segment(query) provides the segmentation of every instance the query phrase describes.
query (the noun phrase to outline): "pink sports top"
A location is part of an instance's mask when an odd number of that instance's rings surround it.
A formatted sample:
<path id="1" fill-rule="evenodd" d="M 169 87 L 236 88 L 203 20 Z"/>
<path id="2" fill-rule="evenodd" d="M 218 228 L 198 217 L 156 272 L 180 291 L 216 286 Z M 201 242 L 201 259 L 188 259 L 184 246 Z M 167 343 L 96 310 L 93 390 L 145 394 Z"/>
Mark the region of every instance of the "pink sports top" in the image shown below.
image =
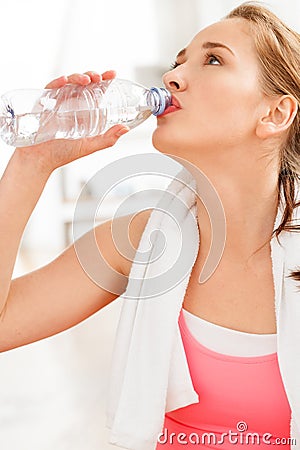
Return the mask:
<path id="1" fill-rule="evenodd" d="M 258 450 L 271 444 L 282 445 L 289 449 L 290 425 L 291 411 L 284 389 L 279 369 L 276 351 L 258 356 L 238 356 L 213 350 L 199 342 L 188 326 L 182 310 L 179 320 L 180 330 L 194 387 L 199 396 L 199 403 L 195 404 L 166 413 L 164 425 L 162 432 L 158 437 L 157 449 L 181 450 L 185 449 L 206 448 L 229 450 L 250 448 Z M 207 322 L 211 327 L 216 327 L 219 331 L 226 330 L 227 335 L 233 332 L 235 340 L 242 335 L 253 336 L 249 334 L 232 330 Z M 265 335 L 252 335 L 256 338 L 264 337 Z M 206 321 L 200 319 L 199 326 Z"/>

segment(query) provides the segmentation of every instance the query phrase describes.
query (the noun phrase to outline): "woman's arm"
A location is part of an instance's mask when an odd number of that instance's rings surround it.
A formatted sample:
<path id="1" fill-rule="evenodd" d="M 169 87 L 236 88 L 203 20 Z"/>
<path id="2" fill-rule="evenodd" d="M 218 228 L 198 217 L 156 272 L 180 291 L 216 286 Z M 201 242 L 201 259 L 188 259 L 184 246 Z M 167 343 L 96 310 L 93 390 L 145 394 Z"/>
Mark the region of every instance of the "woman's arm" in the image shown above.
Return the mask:
<path id="1" fill-rule="evenodd" d="M 131 247 L 130 251 L 122 250 L 125 254 L 121 255 L 115 245 L 111 231 L 111 221 L 107 221 L 82 237 L 49 264 L 35 271 L 15 279 L 11 282 L 4 309 L 0 318 L 0 352 L 9 350 L 56 334 L 77 324 L 108 304 L 124 292 L 132 262 L 132 250 L 137 248 L 143 231 L 151 213 L 148 209 L 135 216 L 131 215 L 114 219 L 114 228 L 128 230 L 129 238 L 128 243 Z M 104 263 L 97 257 L 95 261 L 91 261 L 96 280 L 92 279 L 85 267 L 81 265 L 78 251 L 89 251 L 90 233 L 95 234 L 97 245 L 102 256 Z M 103 288 L 111 285 L 111 291 Z"/>
<path id="2" fill-rule="evenodd" d="M 8 295 L 5 301 L 5 306 L 0 321 L 0 351 L 4 351 L 30 343 L 58 333 L 82 321 L 118 297 L 125 289 L 127 282 L 128 263 L 119 254 L 114 244 L 111 233 L 111 220 L 100 225 L 76 242 L 77 248 L 81 246 L 82 251 L 88 251 L 89 234 L 95 232 L 96 241 L 104 261 L 109 265 L 109 270 L 97 259 L 91 262 L 94 266 L 94 272 L 97 276 L 94 282 L 85 267 L 81 265 L 74 244 L 67 249 L 51 263 L 35 271 L 13 280 L 10 284 Z M 140 234 L 136 227 L 131 233 L 134 245 L 137 245 Z M 120 226 L 127 221 L 125 217 L 118 219 Z M 112 286 L 111 291 L 104 289 L 108 286 Z"/>
<path id="3" fill-rule="evenodd" d="M 79 322 L 118 296 L 108 292 L 95 284 L 83 270 L 77 258 L 75 250 L 71 247 L 49 265 L 23 277 L 11 281 L 15 261 L 24 229 L 51 173 L 58 167 L 98 150 L 112 146 L 127 129 L 122 125 L 111 128 L 104 135 L 74 141 L 66 140 L 51 141 L 30 147 L 16 149 L 8 165 L 0 182 L 0 351 L 7 350 L 54 334 Z M 100 226 L 97 230 L 97 242 L 113 268 L 120 270 L 120 258 L 113 245 L 109 223 Z M 51 83 L 51 88 L 68 83 L 87 84 L 98 80 L 99 75 L 88 72 L 89 75 L 75 74 L 70 77 L 63 77 Z M 112 276 L 112 270 L 102 276 Z M 110 78 L 114 76 L 109 71 L 106 76 Z M 120 292 L 121 286 L 116 286 L 117 292 Z"/>

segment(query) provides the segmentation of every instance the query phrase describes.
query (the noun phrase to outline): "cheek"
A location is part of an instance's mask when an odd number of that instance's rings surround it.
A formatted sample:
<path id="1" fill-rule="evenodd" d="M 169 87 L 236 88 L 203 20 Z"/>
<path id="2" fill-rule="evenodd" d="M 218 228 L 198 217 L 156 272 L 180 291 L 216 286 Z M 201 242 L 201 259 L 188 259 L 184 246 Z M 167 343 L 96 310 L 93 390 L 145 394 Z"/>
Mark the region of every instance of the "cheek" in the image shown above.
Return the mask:
<path id="1" fill-rule="evenodd" d="M 240 112 L 244 113 L 247 107 L 251 108 L 257 101 L 258 97 L 260 97 L 256 73 L 251 72 L 247 74 L 240 72 L 233 75 L 230 71 L 226 73 L 222 72 L 207 79 L 205 81 L 198 89 L 194 89 L 195 95 L 193 99 L 201 108 L 201 110 L 206 109 L 207 114 L 218 116 L 218 114 L 220 119 L 225 119 L 227 114 L 229 113 L 231 117 L 241 114 Z"/>
<path id="2" fill-rule="evenodd" d="M 257 118 L 256 113 L 259 102 L 261 101 L 256 90 L 248 86 L 237 86 L 227 85 L 222 89 L 212 89 L 203 93 L 202 98 L 198 102 L 198 111 L 194 110 L 193 116 L 195 120 L 193 125 L 199 129 L 203 130 L 213 138 L 213 134 L 220 136 L 223 132 L 225 138 L 227 133 L 234 134 L 236 132 L 239 136 L 243 133 L 247 134 L 254 128 Z"/>

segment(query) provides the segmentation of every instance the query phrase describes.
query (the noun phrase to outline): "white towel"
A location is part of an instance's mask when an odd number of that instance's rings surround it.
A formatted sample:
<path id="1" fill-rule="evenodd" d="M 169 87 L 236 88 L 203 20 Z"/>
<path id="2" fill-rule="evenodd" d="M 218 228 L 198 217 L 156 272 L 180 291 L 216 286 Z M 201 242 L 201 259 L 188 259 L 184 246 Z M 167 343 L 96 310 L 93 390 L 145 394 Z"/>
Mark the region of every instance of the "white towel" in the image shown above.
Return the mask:
<path id="1" fill-rule="evenodd" d="M 187 169 L 182 169 L 168 187 L 157 207 L 152 213 L 145 228 L 138 248 L 139 262 L 133 262 L 123 302 L 113 355 L 109 398 L 107 410 L 107 426 L 111 428 L 110 443 L 132 450 L 155 450 L 158 436 L 162 430 L 165 412 L 201 401 L 193 387 L 182 342 L 178 325 L 178 319 L 191 272 L 199 250 L 199 233 L 197 222 L 195 181 Z M 294 294 L 295 281 L 289 281 L 288 286 L 284 284 L 283 268 L 285 253 L 279 243 L 273 237 L 272 244 L 273 270 L 276 296 L 276 311 L 278 323 L 279 363 L 283 368 L 283 378 L 294 417 L 291 424 L 292 436 L 296 434 L 296 424 L 300 427 L 300 294 Z M 300 264 L 300 234 L 286 233 L 286 239 L 293 237 L 293 248 L 289 243 L 290 260 L 286 262 L 285 270 L 295 268 L 296 259 Z M 282 298 L 289 300 L 294 295 L 293 300 L 287 308 L 281 308 Z M 283 208 L 279 208 L 276 220 L 277 225 L 281 219 Z M 297 340 L 290 350 L 291 342 L 287 336 Z M 174 267 L 174 260 L 178 264 L 173 271 L 168 269 Z M 294 449 L 300 448 L 300 436 L 297 445 Z M 141 257 L 144 253 L 144 264 L 141 264 Z M 288 322 L 282 328 L 285 318 Z M 151 252 L 147 251 L 151 242 Z M 166 271 L 166 277 L 161 276 Z M 178 247 L 182 253 L 178 254 Z"/>
<path id="2" fill-rule="evenodd" d="M 140 259 L 144 254 L 147 264 L 133 262 L 123 302 L 123 306 L 117 332 L 111 379 L 111 390 L 108 408 L 108 426 L 112 429 L 110 442 L 130 449 L 143 450 L 153 450 L 157 442 L 157 437 L 163 425 L 165 412 L 192 403 L 198 402 L 198 396 L 193 388 L 177 323 L 190 274 L 198 252 L 199 244 L 199 235 L 196 214 L 196 197 L 193 191 L 195 183 L 188 171 L 183 169 L 170 184 L 147 223 L 138 248 Z M 152 242 L 152 251 L 149 252 L 149 243 Z"/>

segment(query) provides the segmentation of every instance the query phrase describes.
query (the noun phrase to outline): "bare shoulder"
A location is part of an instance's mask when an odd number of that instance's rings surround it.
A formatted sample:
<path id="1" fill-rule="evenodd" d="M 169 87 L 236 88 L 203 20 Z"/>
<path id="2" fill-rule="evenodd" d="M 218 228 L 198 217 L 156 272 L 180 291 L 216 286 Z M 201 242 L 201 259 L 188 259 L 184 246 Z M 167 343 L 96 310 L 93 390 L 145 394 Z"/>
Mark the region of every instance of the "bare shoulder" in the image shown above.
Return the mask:
<path id="1" fill-rule="evenodd" d="M 105 260 L 117 271 L 125 276 L 129 275 L 130 269 L 143 232 L 146 225 L 153 210 L 147 210 L 115 218 L 99 225 L 96 229 L 96 237 L 97 241 Z"/>

